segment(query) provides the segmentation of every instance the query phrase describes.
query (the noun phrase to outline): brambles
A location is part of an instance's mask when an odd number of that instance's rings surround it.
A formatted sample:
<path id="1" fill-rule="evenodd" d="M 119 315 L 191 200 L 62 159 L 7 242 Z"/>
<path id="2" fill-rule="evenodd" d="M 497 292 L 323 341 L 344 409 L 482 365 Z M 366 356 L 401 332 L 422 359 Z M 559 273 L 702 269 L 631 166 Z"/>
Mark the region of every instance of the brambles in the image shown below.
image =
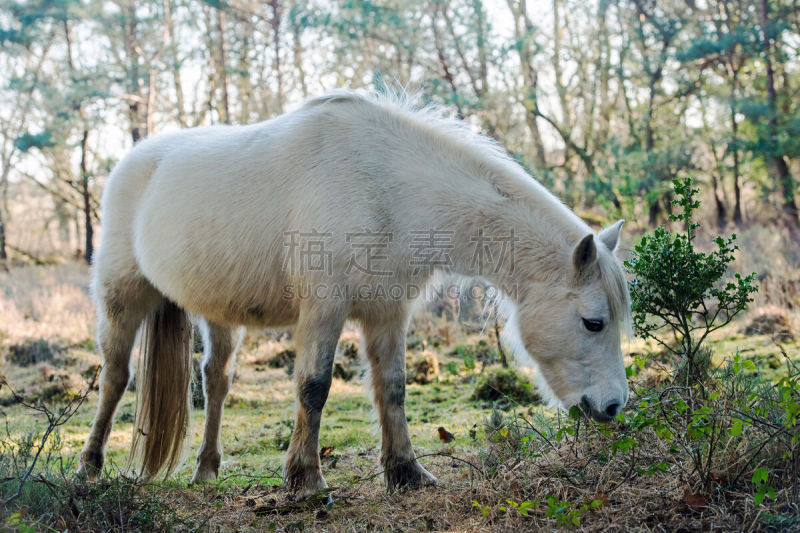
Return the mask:
<path id="1" fill-rule="evenodd" d="M 769 335 L 781 342 L 793 342 L 795 339 L 792 326 L 786 312 L 779 308 L 773 308 L 769 309 L 763 309 L 751 319 L 744 330 L 745 335 L 757 335 L 764 334 Z"/>
<path id="2" fill-rule="evenodd" d="M 480 362 L 485 366 L 494 364 L 501 361 L 500 355 L 495 347 L 491 346 L 486 339 L 480 339 L 475 345 L 458 345 L 451 351 L 451 355 L 462 358 L 465 362 L 465 366 L 474 366 L 476 362 Z"/>
<path id="3" fill-rule="evenodd" d="M 0 443 L 0 468 L 10 474 L 4 481 L 10 481 L 16 485 L 15 491 L 10 493 L 0 493 L 4 496 L 0 501 L 3 505 L 7 505 L 20 497 L 43 452 L 49 448 L 54 449 L 57 454 L 60 450 L 61 441 L 58 429 L 68 422 L 86 400 L 94 384 L 95 377 L 86 389 L 71 396 L 64 405 L 57 409 L 51 409 L 40 400 L 30 404 L 12 389 L 5 379 L 0 380 L 0 388 L 5 387 L 10 390 L 11 394 L 23 408 L 29 411 L 31 415 L 39 415 L 45 418 L 47 423 L 46 427 L 41 434 L 30 432 L 26 433 L 20 441 L 15 442 L 11 436 L 6 425 L 6 437 Z M 45 453 L 45 457 L 49 459 L 51 453 Z"/>
<path id="4" fill-rule="evenodd" d="M 285 368 L 288 375 L 292 375 L 294 368 L 296 353 L 294 350 L 289 349 L 285 349 L 276 354 L 267 361 L 267 366 L 270 368 Z"/>

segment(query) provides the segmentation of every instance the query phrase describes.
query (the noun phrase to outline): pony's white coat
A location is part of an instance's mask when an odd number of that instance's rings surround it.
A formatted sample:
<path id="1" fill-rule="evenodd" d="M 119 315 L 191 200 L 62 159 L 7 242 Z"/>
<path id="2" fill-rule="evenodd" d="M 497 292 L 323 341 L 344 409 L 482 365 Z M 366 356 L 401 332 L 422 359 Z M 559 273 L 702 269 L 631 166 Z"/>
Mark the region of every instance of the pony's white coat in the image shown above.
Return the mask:
<path id="1" fill-rule="evenodd" d="M 327 395 L 333 346 L 346 318 L 363 323 L 383 435 L 382 460 L 397 478 L 386 477 L 391 485 L 416 485 L 433 479 L 414 460 L 402 407 L 404 370 L 403 340 L 411 303 L 409 298 L 331 298 L 332 288 L 388 290 L 390 286 L 422 287 L 441 264 L 420 264 L 413 232 L 441 229 L 451 235 L 448 271 L 466 276 L 482 276 L 511 293 L 521 338 L 556 397 L 567 406 L 585 401 L 594 413 L 624 403 L 628 395 L 620 349 L 620 325 L 628 315 L 628 296 L 623 272 L 613 253 L 618 241 L 620 223 L 594 236 L 587 225 L 514 162 L 496 144 L 432 110 L 419 110 L 394 99 L 337 92 L 312 100 L 294 112 L 251 126 L 213 126 L 157 136 L 138 144 L 113 172 L 103 196 L 104 222 L 102 244 L 95 259 L 94 286 L 101 326 L 100 345 L 108 362 L 108 352 L 127 352 L 129 332 L 163 297 L 206 320 L 221 332 L 225 354 L 206 353 L 207 380 L 214 381 L 212 367 L 229 368 L 237 342 L 233 327 L 295 325 L 298 339 L 298 422 L 286 466 L 290 485 L 305 494 L 324 485 L 315 456 L 318 421 L 314 394 Z M 476 264 L 474 237 L 481 229 L 485 235 L 515 235 L 513 268 L 479 270 Z M 352 233 L 369 231 L 390 236 L 379 269 L 391 275 L 374 275 L 353 267 Z M 287 240 L 296 232 L 325 234 L 326 264 L 319 270 L 288 261 Z M 102 451 L 117 392 L 109 388 L 83 456 L 90 462 Z M 218 420 L 213 419 L 202 448 L 211 459 L 199 458 L 196 480 L 212 478 L 219 464 Z M 220 404 L 228 386 L 206 387 L 207 402 Z M 606 327 L 597 334 L 584 329 L 582 318 L 603 319 Z M 107 381 L 121 381 L 107 368 Z"/>

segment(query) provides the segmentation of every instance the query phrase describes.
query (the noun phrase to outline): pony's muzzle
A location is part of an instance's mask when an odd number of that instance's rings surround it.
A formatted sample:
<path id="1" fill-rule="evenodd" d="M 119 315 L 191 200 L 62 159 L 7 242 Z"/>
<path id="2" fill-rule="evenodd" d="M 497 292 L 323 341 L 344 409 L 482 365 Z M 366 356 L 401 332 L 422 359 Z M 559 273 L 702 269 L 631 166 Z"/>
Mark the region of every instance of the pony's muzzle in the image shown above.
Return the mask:
<path id="1" fill-rule="evenodd" d="M 592 401 L 588 396 L 584 395 L 582 397 L 582 403 L 584 410 L 588 412 L 595 421 L 600 422 L 607 422 L 615 418 L 621 409 L 622 405 L 621 401 L 617 399 L 611 399 L 607 400 L 599 406 Z"/>

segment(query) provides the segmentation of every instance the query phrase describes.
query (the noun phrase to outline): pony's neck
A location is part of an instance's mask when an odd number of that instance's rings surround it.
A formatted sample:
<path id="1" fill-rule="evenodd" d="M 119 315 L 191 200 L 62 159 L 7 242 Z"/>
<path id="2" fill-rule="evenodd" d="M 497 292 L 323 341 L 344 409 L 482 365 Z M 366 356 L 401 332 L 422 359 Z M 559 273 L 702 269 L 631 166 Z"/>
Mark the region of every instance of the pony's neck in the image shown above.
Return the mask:
<path id="1" fill-rule="evenodd" d="M 552 283 L 565 275 L 573 249 L 577 242 L 591 230 L 585 223 L 542 186 L 525 176 L 532 185 L 514 182 L 523 190 L 507 191 L 511 198 L 464 194 L 460 200 L 447 199 L 449 206 L 446 225 L 453 228 L 459 237 L 453 252 L 453 271 L 460 275 L 483 278 L 510 294 L 525 284 L 536 283 Z"/>
<path id="2" fill-rule="evenodd" d="M 501 288 L 526 283 L 551 282 L 565 274 L 571 250 L 591 229 L 543 186 L 531 178 L 520 165 L 506 157 L 503 151 L 487 140 L 446 119 L 409 112 L 390 105 L 379 105 L 372 108 L 400 134 L 394 133 L 391 142 L 394 147 L 392 167 L 400 174 L 393 180 L 416 189 L 415 202 L 425 204 L 434 227 L 453 232 L 452 271 L 468 277 L 481 277 Z M 372 151 L 379 154 L 385 147 L 386 139 L 377 133 L 364 142 L 379 142 Z M 398 149 L 397 137 L 405 140 Z"/>

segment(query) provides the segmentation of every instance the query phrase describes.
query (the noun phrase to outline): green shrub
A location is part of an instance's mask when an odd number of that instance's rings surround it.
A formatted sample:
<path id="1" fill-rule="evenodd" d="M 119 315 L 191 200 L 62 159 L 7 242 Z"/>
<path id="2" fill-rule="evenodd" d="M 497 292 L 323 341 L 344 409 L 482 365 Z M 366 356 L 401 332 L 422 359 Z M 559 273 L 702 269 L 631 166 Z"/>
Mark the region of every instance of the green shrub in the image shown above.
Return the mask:
<path id="1" fill-rule="evenodd" d="M 28 366 L 51 361 L 62 355 L 65 351 L 64 345 L 57 341 L 51 341 L 41 338 L 28 338 L 20 342 L 9 346 L 8 351 L 7 361 L 12 364 L 19 366 Z"/>
<path id="2" fill-rule="evenodd" d="M 687 385 L 704 371 L 701 365 L 696 365 L 696 357 L 705 340 L 710 333 L 726 325 L 752 301 L 751 295 L 757 290 L 754 273 L 743 277 L 737 273 L 730 281 L 722 281 L 737 248 L 734 234 L 728 238 L 718 237 L 714 240 L 717 249 L 707 253 L 695 250 L 695 233 L 700 225 L 692 220 L 693 212 L 701 203 L 694 198 L 699 189 L 692 188 L 690 179 L 681 180 L 675 179 L 673 183 L 677 199 L 672 202 L 681 207 L 683 212 L 677 215 L 670 215 L 670 220 L 685 223 L 685 232 L 672 233 L 660 226 L 650 235 L 645 235 L 635 247 L 630 261 L 624 263 L 632 279 L 630 286 L 634 327 L 639 336 L 653 339 L 664 347 L 676 360 L 676 367 L 686 367 L 683 374 Z M 665 330 L 674 336 L 674 343 L 662 334 Z"/>
<path id="3" fill-rule="evenodd" d="M 498 400 L 525 405 L 541 401 L 540 396 L 536 392 L 527 378 L 514 369 L 500 367 L 489 370 L 478 379 L 473 395 L 473 399 L 493 402 Z"/>
<path id="4" fill-rule="evenodd" d="M 407 356 L 407 383 L 427 384 L 438 378 L 439 374 L 439 363 L 438 358 L 435 352 L 428 351 L 424 351 L 412 360 L 411 356 Z"/>
<path id="5" fill-rule="evenodd" d="M 461 344 L 456 346 L 450 353 L 450 355 L 462 358 L 467 368 L 474 367 L 475 362 L 481 362 L 485 365 L 490 365 L 500 362 L 501 358 L 496 348 L 490 345 L 486 339 L 480 339 L 476 344 L 472 345 Z"/>

